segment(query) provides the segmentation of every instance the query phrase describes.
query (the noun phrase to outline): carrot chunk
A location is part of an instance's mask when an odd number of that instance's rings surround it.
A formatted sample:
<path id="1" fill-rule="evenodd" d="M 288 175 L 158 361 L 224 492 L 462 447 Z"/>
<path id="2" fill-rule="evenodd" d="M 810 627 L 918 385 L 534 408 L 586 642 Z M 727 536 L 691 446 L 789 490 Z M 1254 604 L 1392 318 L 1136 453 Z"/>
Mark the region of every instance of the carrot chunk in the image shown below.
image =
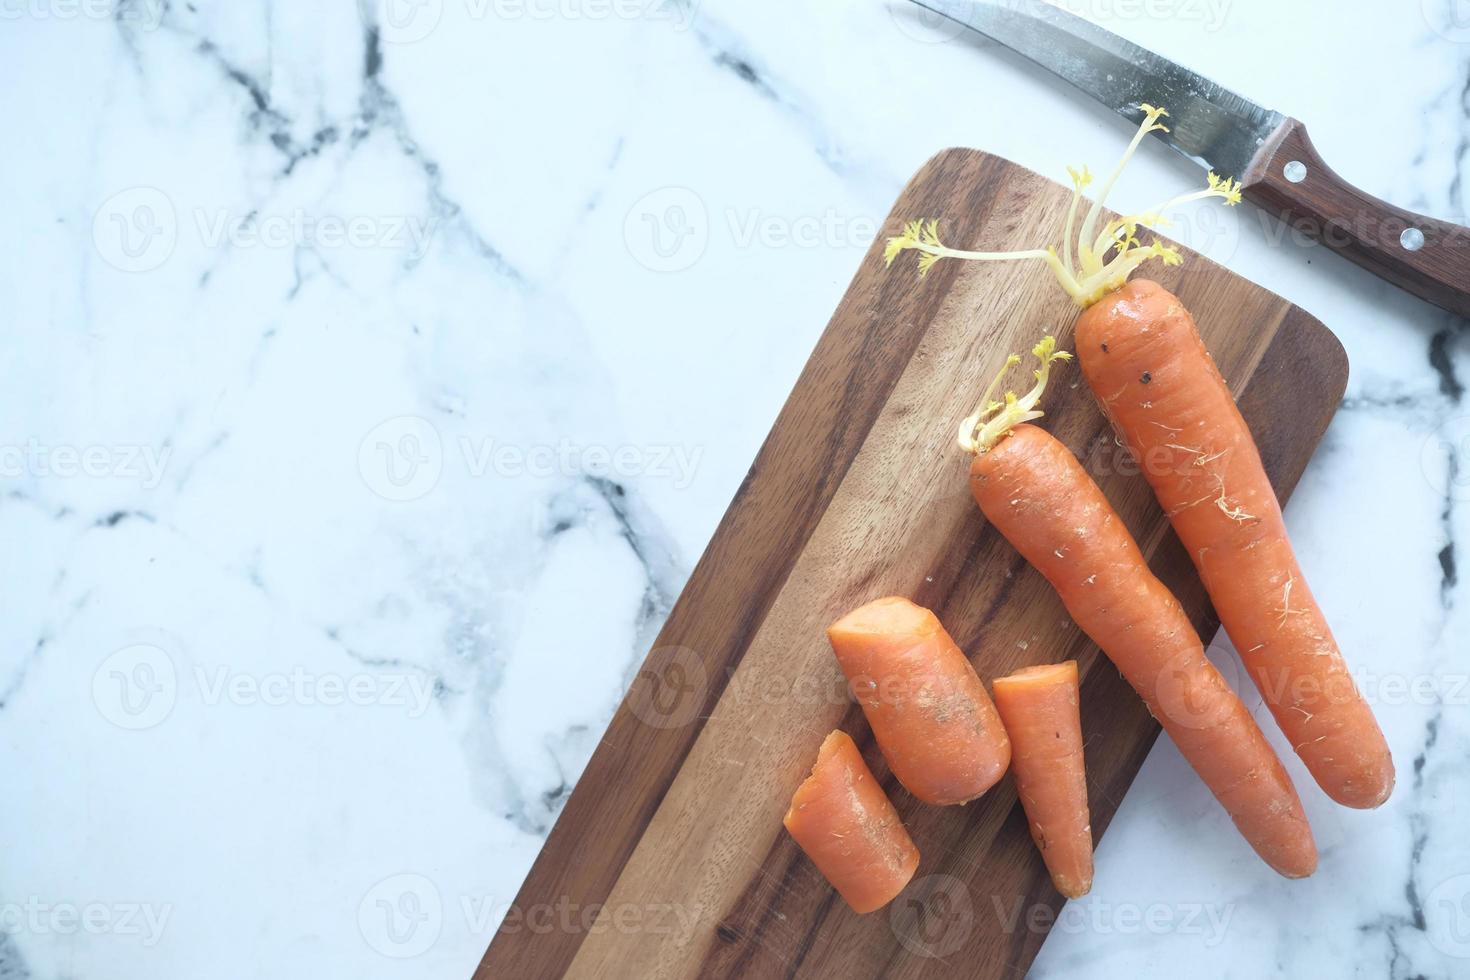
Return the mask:
<path id="1" fill-rule="evenodd" d="M 906 886 L 918 867 L 919 853 L 893 806 L 867 766 L 851 737 L 839 730 L 825 737 L 810 776 L 798 787 L 783 821 L 786 829 L 849 906 L 857 913 L 869 913 L 887 904 Z"/>
<path id="2" fill-rule="evenodd" d="M 1059 893 L 1075 899 L 1089 892 L 1093 878 L 1093 850 L 1079 709 L 1078 672 L 1075 660 L 1060 664 L 1030 667 L 994 681 L 995 703 L 1012 743 L 1012 770 L 1032 834 Z"/>
<path id="3" fill-rule="evenodd" d="M 933 805 L 961 804 L 977 798 L 994 785 L 1006 771 L 1011 755 L 1010 743 L 990 697 L 970 663 L 932 612 L 898 596 L 872 601 L 840 619 L 828 629 L 828 637 L 853 692 L 861 704 L 883 754 L 895 776 L 917 798 Z"/>

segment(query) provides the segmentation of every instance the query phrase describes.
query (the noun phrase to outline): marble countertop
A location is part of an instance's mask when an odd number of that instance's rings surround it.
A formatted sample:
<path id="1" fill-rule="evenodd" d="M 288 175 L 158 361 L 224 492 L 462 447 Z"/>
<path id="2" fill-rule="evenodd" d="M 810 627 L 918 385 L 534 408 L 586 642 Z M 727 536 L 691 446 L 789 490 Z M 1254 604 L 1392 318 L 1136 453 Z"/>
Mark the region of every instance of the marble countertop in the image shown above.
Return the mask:
<path id="1" fill-rule="evenodd" d="M 945 145 L 978 146 L 1045 173 L 1113 159 L 1129 127 L 1011 54 L 918 18 L 896 0 L 393 0 L 312 4 L 262 0 L 17 0 L 0 3 L 0 190 L 7 230 L 0 272 L 0 534 L 6 614 L 0 624 L 0 978 L 466 977 L 482 952 L 898 189 L 923 160 Z M 1158 743 L 1100 847 L 1093 894 L 1069 905 L 1035 965 L 1034 976 L 1470 976 L 1470 839 L 1453 829 L 1470 807 L 1470 609 L 1456 545 L 1470 533 L 1470 331 L 1319 249 L 1295 245 L 1245 208 L 1185 222 L 1186 241 L 1314 313 L 1340 335 L 1354 366 L 1348 396 L 1287 513 L 1305 568 L 1388 734 L 1401 774 L 1394 798 L 1373 813 L 1335 808 L 1287 753 L 1322 846 L 1321 870 L 1305 883 L 1279 880 L 1253 859 L 1166 739 Z M 1068 6 L 1308 123 L 1319 149 L 1345 177 L 1394 203 L 1465 223 L 1470 162 L 1470 23 L 1454 0 L 1386 4 L 1256 0 L 1077 0 Z M 1195 186 L 1197 172 L 1151 144 L 1116 192 L 1121 204 Z"/>

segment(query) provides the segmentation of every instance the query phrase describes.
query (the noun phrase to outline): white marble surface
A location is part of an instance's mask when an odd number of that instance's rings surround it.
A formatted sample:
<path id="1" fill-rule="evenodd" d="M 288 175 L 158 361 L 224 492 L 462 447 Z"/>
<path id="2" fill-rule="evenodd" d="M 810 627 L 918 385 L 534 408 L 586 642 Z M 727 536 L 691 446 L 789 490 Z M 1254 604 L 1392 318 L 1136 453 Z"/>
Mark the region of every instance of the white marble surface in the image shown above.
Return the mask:
<path id="1" fill-rule="evenodd" d="M 919 21 L 896 1 L 414 0 L 302 3 L 266 0 L 5 0 L 0 5 L 0 194 L 6 221 L 0 312 L 0 542 L 0 787 L 0 978 L 437 977 L 469 974 L 903 180 L 938 147 L 977 145 L 1044 172 L 1113 159 L 1127 126 L 1008 53 Z M 1391 739 L 1401 777 L 1392 801 L 1371 814 L 1334 808 L 1291 760 L 1324 853 L 1315 878 L 1290 884 L 1265 872 L 1167 743 L 1159 743 L 1101 845 L 1094 894 L 1071 907 L 1035 965 L 1035 976 L 1470 976 L 1470 846 L 1463 831 L 1470 735 L 1466 584 L 1455 577 L 1456 542 L 1470 535 L 1470 331 L 1328 255 L 1275 238 L 1245 209 L 1199 217 L 1186 238 L 1324 319 L 1346 343 L 1354 368 L 1349 397 L 1288 512 L 1302 558 Z M 1078 6 L 1111 27 L 1308 122 L 1319 147 L 1345 176 L 1394 202 L 1465 221 L 1470 167 L 1470 20 L 1462 2 L 1090 0 Z M 1138 205 L 1198 179 L 1187 165 L 1149 146 L 1116 197 Z"/>

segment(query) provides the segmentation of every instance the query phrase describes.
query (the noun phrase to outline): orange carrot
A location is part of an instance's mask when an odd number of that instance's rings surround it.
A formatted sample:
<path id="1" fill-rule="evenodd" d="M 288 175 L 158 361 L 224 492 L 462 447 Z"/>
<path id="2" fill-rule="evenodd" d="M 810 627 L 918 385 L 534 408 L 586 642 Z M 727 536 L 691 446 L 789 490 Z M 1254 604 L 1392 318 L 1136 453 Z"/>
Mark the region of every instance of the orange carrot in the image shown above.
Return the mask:
<path id="1" fill-rule="evenodd" d="M 1178 601 L 1150 571 L 1133 537 L 1071 451 L 1044 430 L 1020 422 L 1041 416 L 1036 407 L 1054 361 L 1065 356 L 1048 336 L 1033 351 L 1042 363 L 1035 386 L 1021 399 L 1009 393 L 1003 403 L 991 402 L 988 390 L 980 411 L 965 422 L 960 445 L 976 453 L 970 474 L 972 494 L 988 519 L 1053 586 L 1074 620 L 1117 666 L 1259 855 L 1274 869 L 1288 877 L 1302 877 L 1315 870 L 1317 855 L 1311 832 L 1292 782 L 1246 708 L 1204 655 L 1203 645 Z"/>
<path id="2" fill-rule="evenodd" d="M 809 777 L 797 788 L 783 822 L 787 830 L 851 908 L 858 913 L 872 912 L 890 902 L 913 877 L 920 855 L 895 810 L 864 761 L 851 737 L 839 730 L 826 736 Z"/>
<path id="3" fill-rule="evenodd" d="M 1093 878 L 1093 850 L 1079 709 L 1077 664 L 1070 660 L 1060 664 L 1029 667 L 994 681 L 995 702 L 1013 745 L 1012 767 L 1019 795 L 1034 839 L 1058 891 L 1068 898 L 1079 898 L 1090 890 Z"/>
<path id="4" fill-rule="evenodd" d="M 961 804 L 979 797 L 1002 777 L 1012 756 L 1009 740 L 988 693 L 971 665 L 932 612 L 900 596 L 877 599 L 844 616 L 828 629 L 828 637 L 854 694 L 862 706 L 882 752 L 895 776 L 916 798 L 934 805 Z"/>
<path id="5" fill-rule="evenodd" d="M 1098 223 L 1106 195 L 1146 134 L 1164 129 L 1165 110 L 1143 104 L 1145 119 L 1079 227 L 1076 221 L 1082 192 L 1093 179 L 1086 169 L 1070 171 L 1074 189 L 1060 248 L 980 253 L 950 248 L 941 242 L 937 221 L 912 221 L 886 243 L 887 262 L 908 250 L 918 251 L 920 275 L 943 258 L 983 261 L 1029 259 L 1045 261 L 1065 291 L 1086 311 L 1078 324 L 1079 349 L 1088 383 L 1137 458 L 1198 569 L 1222 621 L 1280 725 L 1320 786 L 1337 802 L 1362 809 L 1380 805 L 1393 791 L 1394 766 L 1381 730 L 1353 682 L 1324 617 L 1307 588 L 1285 532 L 1279 506 L 1250 433 L 1181 302 L 1155 283 L 1127 281 L 1138 265 L 1155 256 L 1172 265 L 1183 261 L 1178 251 L 1157 241 L 1145 246 L 1138 239 L 1140 225 L 1161 222 L 1163 212 L 1188 201 L 1217 196 L 1232 206 L 1240 201 L 1240 183 L 1210 173 L 1208 188 L 1133 214 Z"/>
<path id="6" fill-rule="evenodd" d="M 1394 783 L 1394 768 L 1387 744 L 1370 708 L 1362 698 L 1296 560 L 1276 498 L 1247 425 L 1181 301 L 1157 283 L 1134 280 L 1089 308 L 1077 323 L 1077 338 L 1082 367 L 1090 388 L 1137 460 L 1179 537 L 1191 555 L 1219 616 L 1277 721 L 1317 782 L 1336 802 L 1353 807 L 1375 807 L 1388 798 Z"/>

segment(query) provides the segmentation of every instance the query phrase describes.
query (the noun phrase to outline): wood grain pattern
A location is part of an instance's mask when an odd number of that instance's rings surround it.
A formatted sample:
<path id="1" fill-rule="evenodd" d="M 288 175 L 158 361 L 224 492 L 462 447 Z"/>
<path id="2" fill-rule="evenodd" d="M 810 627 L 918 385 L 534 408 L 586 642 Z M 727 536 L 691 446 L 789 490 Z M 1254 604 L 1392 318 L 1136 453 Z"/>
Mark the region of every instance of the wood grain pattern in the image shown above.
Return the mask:
<path id="1" fill-rule="evenodd" d="M 1027 349 L 1047 330 L 1068 342 L 1077 310 L 1036 264 L 941 263 L 920 283 L 911 267 L 883 269 L 880 238 L 869 252 L 525 883 L 475 977 L 910 977 L 947 975 L 962 961 L 968 977 L 1006 977 L 1023 973 L 1045 936 L 1026 925 L 1027 910 L 1061 907 L 1033 847 L 1010 778 L 968 807 L 930 808 L 914 800 L 889 776 L 858 708 L 849 699 L 823 631 L 829 622 L 867 599 L 896 592 L 934 609 L 986 679 L 1028 664 L 1078 659 L 1094 830 L 1100 838 L 1158 731 L 1139 700 L 1068 618 L 1053 592 L 985 522 L 967 492 L 968 458 L 955 446 L 954 431 L 1008 351 Z M 1182 267 L 1150 270 L 1191 307 L 1261 444 L 1269 473 L 1284 499 L 1300 475 L 1346 387 L 1346 359 L 1336 339 L 1316 319 L 1184 249 Z M 839 726 L 851 732 L 904 818 L 923 856 L 917 879 L 889 909 L 861 917 L 848 911 L 781 828 L 781 815 L 827 732 Z M 940 216 L 946 240 L 960 247 L 1010 249 L 1055 238 L 1070 192 L 1007 161 L 973 150 L 948 150 L 934 157 L 906 187 L 884 229 L 885 237 L 910 218 Z M 1215 628 L 1201 585 L 1142 480 L 1113 438 L 1074 367 L 1054 382 L 1045 424 L 1081 456 L 1202 631 Z"/>
<path id="2" fill-rule="evenodd" d="M 1378 276 L 1431 303 L 1461 316 L 1470 316 L 1470 229 L 1398 208 L 1353 186 L 1334 172 L 1315 149 L 1302 122 L 1289 118 L 1271 143 L 1261 149 L 1244 179 L 1243 195 L 1296 230 L 1319 241 Z M 1400 238 L 1407 229 L 1417 229 L 1423 236 L 1422 246 L 1416 250 L 1407 249 Z M 1287 178 L 1285 168 L 1292 161 L 1305 166 L 1304 177 L 1297 183 Z"/>

